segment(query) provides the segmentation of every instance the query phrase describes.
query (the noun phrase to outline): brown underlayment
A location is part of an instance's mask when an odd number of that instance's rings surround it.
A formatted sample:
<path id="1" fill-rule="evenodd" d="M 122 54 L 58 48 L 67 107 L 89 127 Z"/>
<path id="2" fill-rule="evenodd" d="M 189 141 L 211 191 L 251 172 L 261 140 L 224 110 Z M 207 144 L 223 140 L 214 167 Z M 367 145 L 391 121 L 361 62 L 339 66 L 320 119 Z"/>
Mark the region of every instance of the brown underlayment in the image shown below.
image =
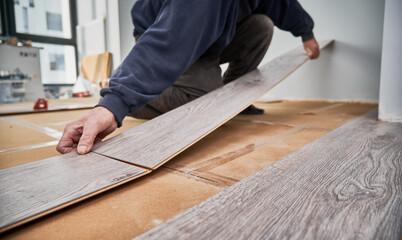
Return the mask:
<path id="1" fill-rule="evenodd" d="M 3 239 L 131 239 L 180 213 L 242 179 L 256 172 L 325 134 L 349 120 L 377 106 L 373 104 L 338 103 L 318 102 L 298 102 L 284 101 L 277 103 L 256 103 L 257 107 L 265 108 L 266 114 L 258 116 L 237 116 L 151 174 L 90 199 L 6 233 Z M 66 123 L 86 113 L 89 110 L 79 110 L 66 112 L 29 114 L 13 116 L 32 123 L 62 131 Z M 56 155 L 55 145 L 27 150 L 0 153 L 0 168 L 5 168 Z M 30 137 L 15 134 L 12 141 L 25 144 L 25 138 L 35 139 L 44 134 L 28 129 Z M 115 134 L 145 122 L 137 119 L 126 118 L 121 129 Z M 0 121 L 0 129 L 4 128 L 4 123 Z M 0 151 L 5 149 L 1 146 Z"/>
<path id="2" fill-rule="evenodd" d="M 0 169 L 3 169 L 43 159 L 55 156 L 60 154 L 56 150 L 56 145 L 54 142 L 52 145 L 43 147 L 36 147 L 36 144 L 41 143 L 48 143 L 50 144 L 57 139 L 49 137 L 42 133 L 27 128 L 4 122 L 4 124 L 0 119 L 0 130 L 1 134 L 0 147 Z M 75 111 L 64 112 L 65 118 L 63 118 L 62 124 L 58 124 L 53 120 L 58 119 L 60 120 L 62 112 L 56 112 L 57 118 L 52 118 L 47 115 L 50 113 L 39 113 L 34 116 L 43 115 L 46 120 L 42 121 L 40 125 L 63 132 L 67 118 L 67 122 L 74 120 L 72 116 L 85 114 L 88 110 L 82 113 L 83 109 Z M 123 123 L 124 125 L 108 136 L 105 139 L 112 137 L 119 134 L 146 121 L 143 120 L 131 118 L 126 118 Z M 24 115 L 18 115 L 19 120 L 27 121 L 33 123 L 39 120 L 36 118 L 30 118 L 25 115 L 31 115 L 29 114 Z M 3 138 L 3 133 L 7 134 L 9 136 L 14 136 L 11 138 Z M 69 115 L 69 114 L 75 112 L 75 114 Z M 2 129 L 8 130 L 3 132 Z M 12 116 L 13 118 L 17 116 Z"/>
<path id="3" fill-rule="evenodd" d="M 0 150 L 11 148 L 19 147 L 43 142 L 52 141 L 56 139 L 54 138 L 42 133 L 19 125 L 4 121 L 0 119 Z"/>

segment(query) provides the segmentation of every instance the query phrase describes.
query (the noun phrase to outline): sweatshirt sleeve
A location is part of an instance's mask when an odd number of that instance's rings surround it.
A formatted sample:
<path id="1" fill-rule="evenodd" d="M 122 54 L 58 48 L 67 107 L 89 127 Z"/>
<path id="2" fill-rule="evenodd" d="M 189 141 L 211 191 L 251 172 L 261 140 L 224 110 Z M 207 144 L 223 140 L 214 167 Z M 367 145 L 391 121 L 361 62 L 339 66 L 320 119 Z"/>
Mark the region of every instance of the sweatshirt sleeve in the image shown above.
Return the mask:
<path id="1" fill-rule="evenodd" d="M 154 23 L 144 32 L 123 62 L 121 66 L 112 76 L 108 87 L 100 91 L 103 98 L 97 106 L 102 106 L 110 110 L 115 116 L 119 127 L 126 115 L 143 107 L 145 103 L 155 98 L 165 89 L 172 85 L 179 76 L 207 50 L 209 46 L 215 42 L 222 33 L 233 1 L 200 0 L 165 0 Z"/>
<path id="2" fill-rule="evenodd" d="M 314 37 L 313 32 L 314 22 L 310 15 L 305 11 L 297 0 L 278 0 L 274 1 L 266 1 L 265 10 L 267 14 L 271 19 L 277 27 L 283 30 L 289 31 L 295 36 L 301 36 L 303 42 L 308 40 Z"/>

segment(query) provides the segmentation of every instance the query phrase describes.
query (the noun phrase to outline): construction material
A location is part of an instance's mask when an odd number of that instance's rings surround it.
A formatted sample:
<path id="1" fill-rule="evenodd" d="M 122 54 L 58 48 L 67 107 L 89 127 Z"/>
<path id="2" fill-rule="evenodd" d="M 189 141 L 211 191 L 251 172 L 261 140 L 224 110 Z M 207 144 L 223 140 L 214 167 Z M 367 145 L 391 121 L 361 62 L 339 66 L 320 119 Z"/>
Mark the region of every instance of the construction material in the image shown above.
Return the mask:
<path id="1" fill-rule="evenodd" d="M 269 63 L 261 70 L 256 70 L 202 97 L 143 124 L 95 146 L 94 153 L 81 156 L 71 154 L 39 161 L 29 164 L 7 169 L 0 171 L 0 177 L 8 180 L 0 184 L 0 201 L 5 207 L 0 210 L 0 232 L 62 208 L 150 172 L 187 148 L 229 120 L 248 106 L 259 97 L 289 75 L 308 59 L 303 49 L 300 47 L 277 58 Z M 20 199 L 32 199 L 21 204 L 13 204 Z M 35 180 L 40 176 L 44 183 L 35 185 Z M 322 49 L 333 41 L 327 41 L 321 43 Z M 79 180 L 90 178 L 85 183 Z M 59 191 L 44 191 L 55 188 Z M 218 103 L 221 108 L 216 108 Z M 10 218 L 13 214 L 16 218 Z M 131 163 L 126 164 L 120 161 Z M 140 168 L 131 165 L 141 166 Z M 57 175 L 62 173 L 62 177 Z M 81 185 L 85 186 L 82 190 Z M 73 197 L 70 196 L 73 191 Z M 57 201 L 53 201 L 56 197 Z"/>
<path id="2" fill-rule="evenodd" d="M 402 166 L 402 124 L 376 122 L 377 111 L 375 110 L 364 116 L 351 121 L 251 176 L 233 185 L 225 190 L 148 232 L 142 235 L 137 239 L 293 239 L 399 239 L 402 232 L 402 190 L 401 186 Z"/>
<path id="3" fill-rule="evenodd" d="M 65 239 L 81 239 L 85 240 L 100 239 L 131 239 L 142 234 L 163 223 L 239 181 L 257 172 L 331 131 L 312 127 L 304 128 L 304 124 L 292 126 L 284 126 L 289 120 L 308 112 L 315 111 L 326 106 L 335 106 L 340 103 L 316 102 L 283 101 L 279 103 L 267 103 L 257 102 L 253 104 L 257 107 L 265 109 L 265 115 L 282 116 L 282 121 L 277 123 L 254 121 L 255 116 L 250 116 L 246 119 L 240 120 L 238 115 L 205 137 L 151 174 L 134 180 L 123 185 L 34 221 L 0 235 L 2 239 L 58 239 L 61 235 Z M 59 155 L 54 146 L 38 148 L 7 153 L 0 153 L 0 168 L 7 168 Z M 348 103 L 344 103 L 331 113 L 332 119 L 342 124 L 368 111 L 367 105 L 355 105 Z M 68 111 L 55 114 L 59 116 L 54 119 L 50 115 L 42 124 L 62 130 L 63 115 L 68 120 L 78 119 L 77 113 Z M 124 118 L 123 128 L 118 129 L 119 133 L 126 131 L 141 121 L 133 118 Z M 37 123 L 38 116 L 54 114 L 29 114 L 25 120 L 30 122 L 33 115 L 32 123 Z M 351 111 L 350 104 L 356 109 L 354 115 L 347 118 L 337 118 Z M 328 114 L 318 112 L 313 115 L 317 120 Z M 294 117 L 295 109 L 299 114 Z M 375 104 L 370 108 L 377 108 Z M 321 121 L 327 121 L 326 117 Z"/>
<path id="4" fill-rule="evenodd" d="M 107 53 L 84 56 L 81 59 L 81 67 L 79 75 L 80 76 L 102 87 L 107 87 L 107 79 L 110 77 L 112 56 L 110 52 L 105 52 Z"/>
<path id="5" fill-rule="evenodd" d="M 260 70 L 255 70 L 232 82 L 191 102 L 147 122 L 99 144 L 94 147 L 94 152 L 151 169 L 155 169 L 181 152 L 229 120 L 251 104 L 259 97 L 268 91 L 308 60 L 308 58 L 301 46 L 276 58 L 267 64 Z M 324 41 L 319 43 L 322 49 L 334 41 Z"/>
<path id="6" fill-rule="evenodd" d="M 82 200 L 133 179 L 148 173 L 146 170 L 117 161 L 92 153 L 80 156 L 76 153 L 71 153 L 3 170 L 0 170 L 0 201 L 1 205 L 0 212 L 0 233 L 14 227 L 35 219 Z"/>

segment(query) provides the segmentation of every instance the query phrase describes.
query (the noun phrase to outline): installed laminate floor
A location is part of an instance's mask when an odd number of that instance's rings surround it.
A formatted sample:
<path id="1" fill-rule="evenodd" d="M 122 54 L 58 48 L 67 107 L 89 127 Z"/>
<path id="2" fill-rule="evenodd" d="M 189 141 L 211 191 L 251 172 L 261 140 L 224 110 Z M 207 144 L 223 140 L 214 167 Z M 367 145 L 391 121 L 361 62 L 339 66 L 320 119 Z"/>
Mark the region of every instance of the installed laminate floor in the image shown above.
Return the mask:
<path id="1" fill-rule="evenodd" d="M 373 111 L 363 117 L 353 120 L 253 175 L 241 181 L 161 225 L 142 235 L 138 239 L 273 239 L 400 239 L 402 231 L 401 227 L 402 223 L 402 123 L 381 123 L 376 120 L 377 112 Z"/>

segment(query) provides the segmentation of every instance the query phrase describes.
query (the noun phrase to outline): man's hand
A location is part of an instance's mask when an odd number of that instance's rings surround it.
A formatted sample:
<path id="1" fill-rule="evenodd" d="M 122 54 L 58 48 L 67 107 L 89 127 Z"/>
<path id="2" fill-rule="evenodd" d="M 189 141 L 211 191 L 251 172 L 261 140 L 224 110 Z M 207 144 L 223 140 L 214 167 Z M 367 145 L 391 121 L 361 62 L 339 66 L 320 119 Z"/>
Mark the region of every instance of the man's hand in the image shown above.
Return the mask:
<path id="1" fill-rule="evenodd" d="M 96 107 L 90 112 L 86 115 L 80 119 L 70 123 L 66 125 L 62 136 L 57 146 L 57 151 L 63 154 L 68 153 L 72 151 L 76 151 L 80 154 L 84 154 L 89 152 L 92 148 L 94 143 L 96 143 L 100 141 L 109 134 L 113 132 L 117 127 L 117 123 L 114 116 L 112 112 L 107 109 L 103 107 Z"/>
<path id="2" fill-rule="evenodd" d="M 320 51 L 319 46 L 315 38 L 313 38 L 309 40 L 304 42 L 303 44 L 304 48 L 307 53 L 308 57 L 311 59 L 317 59 L 319 57 Z"/>

